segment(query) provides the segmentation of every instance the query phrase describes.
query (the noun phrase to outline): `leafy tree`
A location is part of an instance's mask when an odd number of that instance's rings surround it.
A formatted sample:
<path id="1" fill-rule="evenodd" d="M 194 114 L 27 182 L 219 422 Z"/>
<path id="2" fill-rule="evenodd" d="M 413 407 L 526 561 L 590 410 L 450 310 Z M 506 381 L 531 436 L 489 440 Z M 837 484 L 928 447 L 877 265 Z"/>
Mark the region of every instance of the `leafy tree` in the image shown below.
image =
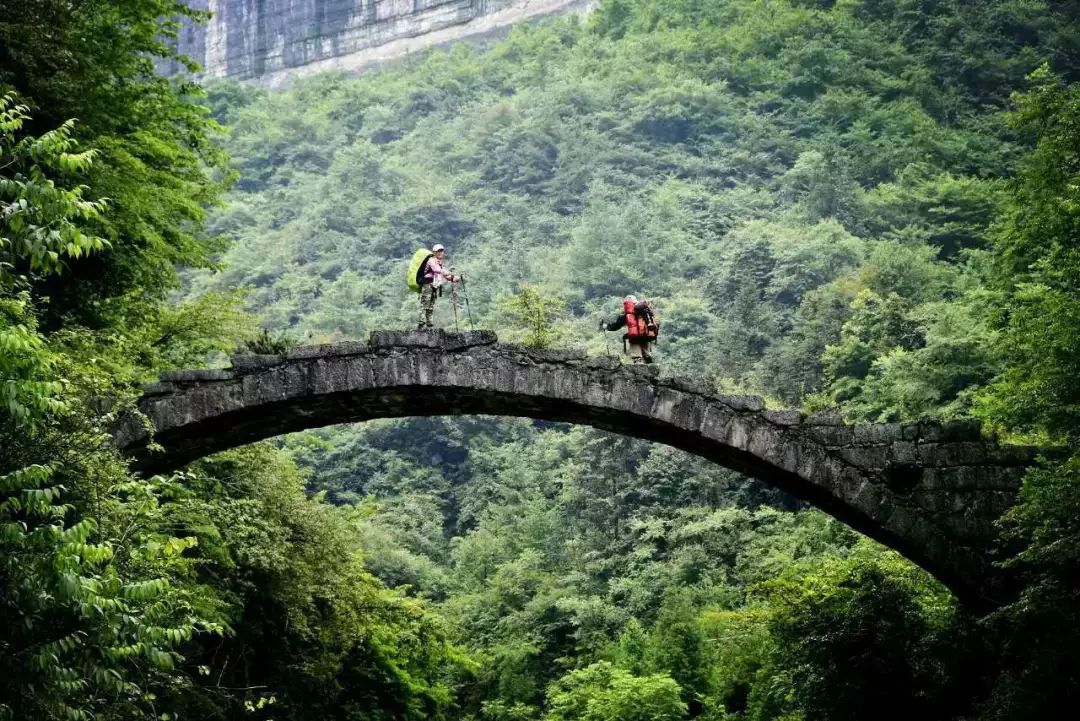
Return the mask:
<path id="1" fill-rule="evenodd" d="M 1015 602 L 991 619 L 990 628 L 1007 638 L 1000 653 L 1002 672 L 984 715 L 992 719 L 1016 719 L 1025 714 L 1053 713 L 1049 709 L 1073 702 L 1080 641 L 1075 632 L 1078 560 L 1073 542 L 1080 531 L 1080 507 L 1077 503 L 1080 472 L 1077 454 L 1079 396 L 1076 381 L 1080 311 L 1080 250 L 1077 243 L 1077 148 L 1080 144 L 1076 121 L 1080 116 L 1080 88 L 1066 84 L 1043 68 L 1032 75 L 1032 90 L 1016 98 L 1017 108 L 1011 119 L 1018 129 L 1036 134 L 1037 144 L 1011 188 L 1009 211 L 997 237 L 994 322 L 999 330 L 998 347 L 1005 368 L 982 395 L 980 411 L 993 422 L 1018 434 L 1065 444 L 1063 453 L 1030 472 L 1024 480 L 1020 503 L 1006 515 L 1005 528 L 1015 554 L 1007 563 L 1019 576 L 1022 588 Z"/>
<path id="2" fill-rule="evenodd" d="M 185 65 L 172 48 L 182 18 L 202 19 L 207 16 L 176 0 L 137 0 L 120 4 L 102 0 L 74 4 L 63 0 L 15 0 L 6 3 L 0 27 L 0 84 L 34 107 L 37 131 L 58 131 L 58 136 L 37 133 L 52 144 L 73 138 L 94 149 L 96 161 L 85 169 L 86 186 L 82 213 L 100 209 L 100 203 L 108 198 L 110 213 L 97 213 L 79 228 L 89 243 L 109 242 L 110 253 L 72 255 L 67 274 L 49 276 L 38 284 L 52 302 L 45 309 L 48 329 L 57 327 L 62 316 L 78 316 L 83 323 L 96 327 L 109 323 L 101 314 L 124 315 L 130 325 L 153 313 L 153 305 L 178 285 L 176 264 L 207 264 L 216 245 L 200 233 L 208 206 L 216 201 L 228 176 L 221 151 L 211 142 L 216 130 L 200 100 L 200 89 L 186 79 L 167 80 L 156 72 L 155 61 L 170 60 Z M 71 117 L 79 120 L 73 128 L 68 122 Z"/>
<path id="3" fill-rule="evenodd" d="M 878 563 L 858 561 L 825 567 L 820 574 L 807 575 L 791 584 L 779 581 L 772 584 L 772 593 L 778 595 L 777 611 L 770 621 L 776 665 L 772 672 L 785 675 L 792 687 L 791 703 L 809 717 L 906 719 L 915 716 L 929 718 L 946 717 L 957 710 L 943 702 L 945 680 L 938 677 L 932 640 L 932 627 L 947 621 L 948 606 L 938 597 L 941 591 Z"/>
<path id="4" fill-rule="evenodd" d="M 558 681 L 549 692 L 550 709 L 546 717 L 550 721 L 667 721 L 685 718 L 686 707 L 679 697 L 679 686 L 666 675 L 636 677 L 609 664 L 600 662 L 568 674 Z"/>
<path id="5" fill-rule="evenodd" d="M 105 247 L 104 242 L 84 229 L 104 208 L 81 200 L 85 187 L 67 187 L 71 176 L 90 170 L 93 153 L 74 153 L 70 122 L 39 137 L 23 133 L 28 111 L 7 96 L 0 103 L 0 156 L 8 160 L 0 186 L 8 201 L 0 228 L 3 274 L 0 284 L 0 360 L 2 388 L 0 453 L 0 603 L 9 622 L 0 636 L 0 718 L 156 718 L 152 692 L 160 684 L 184 684 L 176 669 L 180 647 L 199 633 L 219 633 L 223 628 L 216 598 L 193 581 L 193 563 L 183 555 L 197 539 L 175 534 L 167 522 L 162 502 L 176 487 L 171 479 L 134 479 L 124 473 L 94 413 L 86 404 L 86 390 L 102 379 L 71 356 L 51 347 L 38 327 L 28 289 L 32 281 L 63 270 L 68 261 Z"/>
<path id="6" fill-rule="evenodd" d="M 565 303 L 561 298 L 551 296 L 535 286 L 526 286 L 518 293 L 505 300 L 504 305 L 512 323 L 524 330 L 524 344 L 534 348 L 548 348 L 556 342 L 559 334 L 553 325 L 565 310 Z"/>

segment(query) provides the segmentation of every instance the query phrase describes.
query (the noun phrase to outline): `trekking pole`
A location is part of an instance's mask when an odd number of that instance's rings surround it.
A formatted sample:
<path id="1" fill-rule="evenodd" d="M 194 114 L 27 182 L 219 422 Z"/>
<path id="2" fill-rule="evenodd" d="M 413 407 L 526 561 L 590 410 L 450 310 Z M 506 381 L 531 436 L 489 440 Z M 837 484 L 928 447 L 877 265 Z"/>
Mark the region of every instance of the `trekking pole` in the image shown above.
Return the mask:
<path id="1" fill-rule="evenodd" d="M 455 332 L 460 332 L 458 319 L 457 296 L 456 284 L 451 283 L 451 300 L 452 304 L 455 328 Z"/>
<path id="2" fill-rule="evenodd" d="M 469 323 L 469 330 L 475 330 L 473 320 L 465 283 L 464 275 L 460 275 L 460 282 L 465 306 Z"/>

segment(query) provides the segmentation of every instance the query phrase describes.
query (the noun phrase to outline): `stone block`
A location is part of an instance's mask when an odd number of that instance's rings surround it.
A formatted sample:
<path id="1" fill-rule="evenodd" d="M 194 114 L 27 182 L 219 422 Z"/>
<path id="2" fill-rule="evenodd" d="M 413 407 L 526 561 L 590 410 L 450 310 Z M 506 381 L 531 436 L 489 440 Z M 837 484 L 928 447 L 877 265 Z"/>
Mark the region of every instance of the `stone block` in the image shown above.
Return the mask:
<path id="1" fill-rule="evenodd" d="M 910 508 L 904 505 L 894 505 L 892 511 L 884 525 L 886 529 L 899 537 L 909 539 L 920 515 L 924 510 L 917 508 Z"/>
<path id="2" fill-rule="evenodd" d="M 234 378 L 233 374 L 230 371 L 221 369 L 198 369 L 196 370 L 183 370 L 165 371 L 160 374 L 160 380 L 164 382 L 200 382 L 211 381 L 230 380 Z"/>
<path id="3" fill-rule="evenodd" d="M 1005 445 L 1003 446 L 992 446 L 987 448 L 983 458 L 986 463 L 1009 466 L 1027 466 L 1033 464 L 1039 452 L 1039 449 L 1026 446 Z"/>
<path id="4" fill-rule="evenodd" d="M 974 515 L 955 515 L 947 518 L 943 525 L 954 538 L 962 539 L 969 544 L 974 544 L 989 541 L 996 536 L 995 525 L 995 519 L 982 517 Z"/>
<path id="5" fill-rule="evenodd" d="M 854 497 L 857 493 L 867 478 L 867 474 L 858 469 L 849 466 L 841 469 L 838 476 L 834 480 L 834 494 L 846 500 Z"/>
<path id="6" fill-rule="evenodd" d="M 700 396 L 661 386 L 656 390 L 650 416 L 655 419 L 688 431 L 697 431 L 705 414 L 705 404 Z"/>
<path id="7" fill-rule="evenodd" d="M 142 388 L 142 397 L 145 398 L 169 394 L 174 391 L 176 387 L 172 384 L 167 382 L 156 382 L 158 383 L 145 384 Z"/>
<path id="8" fill-rule="evenodd" d="M 885 491 L 881 485 L 868 478 L 864 478 L 852 497 L 850 499 L 850 503 L 856 508 L 871 517 L 876 517 Z"/>
<path id="9" fill-rule="evenodd" d="M 729 433 L 728 427 L 735 417 L 734 411 L 719 403 L 714 401 L 706 404 L 700 427 L 700 435 L 707 439 L 719 442 L 725 442 Z"/>
<path id="10" fill-rule="evenodd" d="M 900 439 L 902 432 L 900 424 L 858 424 L 853 427 L 854 437 L 854 443 L 859 444 L 874 444 L 889 443 Z"/>
<path id="11" fill-rule="evenodd" d="M 925 489 L 913 492 L 910 497 L 911 501 L 923 509 L 934 514 L 951 513 L 957 511 L 954 507 L 957 503 L 963 504 L 963 497 L 959 494 L 947 492 L 943 490 L 933 490 Z"/>
<path id="12" fill-rule="evenodd" d="M 660 378 L 660 384 L 685 392 L 701 394 L 707 392 L 705 385 L 702 381 L 686 376 L 677 376 L 673 377 L 664 377 Z"/>
<path id="13" fill-rule="evenodd" d="M 750 428 L 749 437 L 746 448 L 750 453 L 759 458 L 768 458 L 774 450 L 777 443 L 776 431 L 764 424 L 755 424 Z"/>
<path id="14" fill-rule="evenodd" d="M 832 457 L 820 450 L 804 448 L 798 459 L 797 474 L 814 485 L 831 490 L 843 469 L 842 461 Z"/>
<path id="15" fill-rule="evenodd" d="M 981 421 L 974 419 L 964 419 L 958 420 L 950 421 L 942 425 L 940 429 L 942 441 L 978 441 L 982 439 L 982 426 Z"/>
<path id="16" fill-rule="evenodd" d="M 843 425 L 844 421 L 840 412 L 834 408 L 828 410 L 815 412 L 807 416 L 802 422 L 806 425 L 810 425 L 814 426 L 819 425 L 830 426 Z"/>
<path id="17" fill-rule="evenodd" d="M 957 466 L 955 467 L 932 467 L 923 469 L 923 487 L 948 491 L 966 491 L 978 488 L 979 476 L 977 468 L 970 466 Z"/>
<path id="18" fill-rule="evenodd" d="M 946 422 L 924 421 L 919 424 L 919 440 L 927 442 L 977 441 L 981 439 L 981 422 L 974 419 L 965 419 Z"/>
<path id="19" fill-rule="evenodd" d="M 921 429 L 921 424 L 918 422 L 907 422 L 901 424 L 901 439 L 907 441 L 915 441 L 920 437 Z"/>
<path id="20" fill-rule="evenodd" d="M 773 440 L 763 457 L 775 466 L 790 473 L 794 473 L 797 471 L 801 450 L 800 445 L 796 439 L 790 436 L 773 434 Z"/>
<path id="21" fill-rule="evenodd" d="M 801 412 L 797 410 L 766 410 L 761 413 L 761 417 L 768 421 L 777 425 L 786 427 L 798 425 L 801 422 L 802 416 Z"/>
<path id="22" fill-rule="evenodd" d="M 889 447 L 889 460 L 894 463 L 907 465 L 918 463 L 917 452 L 917 447 L 915 443 L 911 441 L 895 441 Z"/>
<path id="23" fill-rule="evenodd" d="M 991 466 L 981 466 L 974 469 L 976 476 L 976 485 L 980 490 L 995 491 L 1008 491 L 1015 496 L 1020 489 L 1025 469 L 1021 466 L 1009 466 L 1005 467 Z"/>
<path id="24" fill-rule="evenodd" d="M 618 359 L 608 356 L 586 358 L 581 364 L 582 367 L 608 371 L 612 371 L 618 369 L 622 364 Z"/>
<path id="25" fill-rule="evenodd" d="M 566 363 L 583 360 L 588 357 L 584 348 L 558 349 L 531 349 L 523 346 L 522 351 L 532 362 L 557 363 Z"/>
<path id="26" fill-rule="evenodd" d="M 623 372 L 641 378 L 652 380 L 658 379 L 660 369 L 653 365 L 635 364 L 623 364 L 622 368 Z"/>
<path id="27" fill-rule="evenodd" d="M 437 328 L 421 330 L 385 330 L 373 331 L 369 338 L 370 348 L 435 348 L 452 351 L 497 343 L 497 336 L 493 331 L 483 330 L 452 333 Z"/>
<path id="28" fill-rule="evenodd" d="M 751 429 L 749 422 L 744 418 L 736 416 L 731 419 L 727 426 L 727 433 L 726 444 L 740 450 L 748 450 L 748 446 Z"/>
<path id="29" fill-rule="evenodd" d="M 385 330 L 372 332 L 369 337 L 369 345 L 375 349 L 424 347 L 431 348 L 442 348 L 445 341 L 445 332 L 441 329 L 432 329 L 430 330 L 395 331 Z"/>
<path id="30" fill-rule="evenodd" d="M 856 446 L 841 449 L 837 451 L 844 460 L 862 469 L 877 469 L 884 468 L 887 464 L 887 454 L 885 446 Z"/>
<path id="31" fill-rule="evenodd" d="M 448 351 L 456 351 L 471 348 L 493 345 L 497 343 L 498 339 L 496 333 L 490 330 L 476 330 L 474 331 L 469 331 L 450 333 L 446 333 L 443 348 Z"/>
<path id="32" fill-rule="evenodd" d="M 764 401 L 760 396 L 744 395 L 724 395 L 718 397 L 718 400 L 733 409 L 743 411 L 760 411 L 764 409 Z"/>
<path id="33" fill-rule="evenodd" d="M 989 446 L 983 442 L 962 441 L 958 442 L 938 442 L 920 443 L 917 447 L 918 458 L 921 463 L 928 466 L 957 466 L 982 464 L 988 462 Z"/>
<path id="34" fill-rule="evenodd" d="M 837 448 L 851 446 L 854 441 L 854 433 L 851 427 L 839 425 L 802 425 L 802 432 L 811 439 L 829 448 Z"/>
<path id="35" fill-rule="evenodd" d="M 237 354 L 230 357 L 232 368 L 239 373 L 249 373 L 280 365 L 287 361 L 284 356 L 268 354 Z"/>
<path id="36" fill-rule="evenodd" d="M 298 359 L 311 359 L 336 357 L 361 354 L 371 351 L 370 346 L 366 343 L 358 341 L 344 341 L 336 343 L 294 347 L 288 352 L 286 357 L 291 360 Z"/>

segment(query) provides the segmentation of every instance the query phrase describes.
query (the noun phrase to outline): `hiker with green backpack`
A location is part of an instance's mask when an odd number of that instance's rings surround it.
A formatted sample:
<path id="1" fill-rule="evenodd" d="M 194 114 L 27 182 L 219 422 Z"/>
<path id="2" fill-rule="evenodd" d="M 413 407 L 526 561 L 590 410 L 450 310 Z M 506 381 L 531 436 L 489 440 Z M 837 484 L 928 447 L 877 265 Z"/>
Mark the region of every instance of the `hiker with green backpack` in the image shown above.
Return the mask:
<path id="1" fill-rule="evenodd" d="M 455 283 L 461 278 L 444 269 L 443 264 L 445 249 L 443 245 L 437 243 L 430 250 L 422 249 L 415 252 L 410 262 L 407 281 L 411 290 L 420 294 L 420 309 L 418 329 L 433 328 L 432 317 L 437 296 L 441 294 L 442 285 L 446 282 Z"/>

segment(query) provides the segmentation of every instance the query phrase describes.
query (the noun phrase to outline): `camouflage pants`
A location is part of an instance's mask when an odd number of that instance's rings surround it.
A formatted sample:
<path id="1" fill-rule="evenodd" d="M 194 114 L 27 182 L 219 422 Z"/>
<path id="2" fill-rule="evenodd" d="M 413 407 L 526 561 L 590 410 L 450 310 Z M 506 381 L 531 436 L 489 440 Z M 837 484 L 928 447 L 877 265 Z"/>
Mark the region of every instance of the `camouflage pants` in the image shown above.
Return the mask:
<path id="1" fill-rule="evenodd" d="M 426 284 L 421 286 L 420 303 L 420 309 L 418 327 L 432 327 L 432 317 L 436 299 L 438 294 L 438 289 L 432 284 Z"/>

